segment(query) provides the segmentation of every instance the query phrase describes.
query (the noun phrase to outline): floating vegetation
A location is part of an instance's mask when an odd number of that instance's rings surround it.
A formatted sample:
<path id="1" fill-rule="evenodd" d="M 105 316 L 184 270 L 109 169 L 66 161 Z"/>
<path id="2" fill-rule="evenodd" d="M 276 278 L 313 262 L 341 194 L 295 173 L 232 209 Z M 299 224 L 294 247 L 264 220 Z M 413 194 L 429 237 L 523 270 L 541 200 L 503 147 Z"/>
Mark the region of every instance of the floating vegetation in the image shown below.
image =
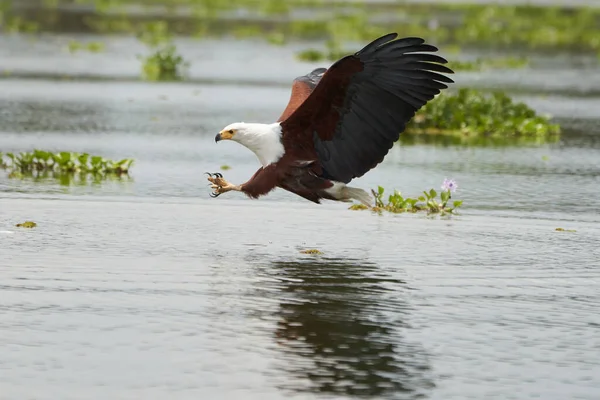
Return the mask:
<path id="1" fill-rule="evenodd" d="M 178 81 L 183 79 L 183 70 L 190 65 L 177 53 L 177 49 L 173 41 L 172 35 L 169 33 L 167 24 L 161 21 L 144 24 L 137 36 L 139 40 L 150 48 L 151 54 L 144 56 L 137 56 L 142 62 L 142 78 L 149 81 Z"/>
<path id="2" fill-rule="evenodd" d="M 41 30 L 56 30 L 58 24 L 65 23 L 66 18 L 72 18 L 92 31 L 105 33 L 132 32 L 149 19 L 146 11 L 160 14 L 162 19 L 170 21 L 171 29 L 180 33 L 201 36 L 231 34 L 264 37 L 276 43 L 282 43 L 291 38 L 316 39 L 328 39 L 338 43 L 343 40 L 369 40 L 387 31 L 396 31 L 402 36 L 420 36 L 440 44 L 450 43 L 463 46 L 467 45 L 510 48 L 521 47 L 540 49 L 586 50 L 596 54 L 600 49 L 600 8 L 582 7 L 485 4 L 443 4 L 408 2 L 368 2 L 359 0 L 351 2 L 334 2 L 318 0 L 296 0 L 292 1 L 270 0 L 166 0 L 143 2 L 128 0 L 75 0 L 85 12 L 65 13 L 63 18 L 57 18 L 59 1 L 44 0 L 38 12 L 18 13 L 12 1 L 0 1 L 0 13 L 4 2 L 3 30 L 14 32 L 33 32 Z M 311 11 L 317 15 L 309 19 L 294 19 L 293 13 Z M 236 11 L 242 16 L 232 16 L 231 11 Z M 221 17 L 229 13 L 225 24 Z M 383 14 L 387 21 L 380 21 Z"/>
<path id="3" fill-rule="evenodd" d="M 316 249 L 304 249 L 306 250 L 301 250 L 300 253 L 304 254 L 317 255 L 321 255 L 323 254 L 320 250 Z"/>
<path id="4" fill-rule="evenodd" d="M 103 42 L 94 42 L 82 43 L 78 41 L 73 40 L 68 43 L 68 49 L 70 53 L 74 53 L 80 51 L 86 51 L 90 52 L 95 53 L 103 51 L 105 47 Z"/>
<path id="5" fill-rule="evenodd" d="M 407 126 L 406 131 L 400 136 L 429 135 L 448 136 L 463 139 L 509 139 L 525 137 L 532 138 L 536 141 L 549 141 L 556 140 L 559 136 L 561 131 L 559 125 L 550 123 L 549 118 L 537 115 L 535 111 L 523 103 L 513 102 L 511 98 L 502 92 L 485 93 L 474 89 L 461 88 L 457 93 L 443 92 L 419 110 Z"/>
<path id="6" fill-rule="evenodd" d="M 512 69 L 523 68 L 529 65 L 529 59 L 522 57 L 505 57 L 503 58 L 481 58 L 471 61 L 450 60 L 447 65 L 448 67 L 456 72 L 463 71 L 481 71 L 489 69 Z M 338 47 L 332 46 L 323 51 L 316 49 L 308 49 L 300 51 L 296 54 L 296 58 L 301 61 L 310 62 L 325 61 L 336 61 L 341 58 L 352 53 L 352 51 L 342 51 Z"/>
<path id="7" fill-rule="evenodd" d="M 507 57 L 505 58 L 501 58 L 489 59 L 479 58 L 473 61 L 449 61 L 447 65 L 448 67 L 456 72 L 461 71 L 482 71 L 488 69 L 514 69 L 527 67 L 530 61 L 526 58 L 516 57 Z"/>
<path id="8" fill-rule="evenodd" d="M 347 55 L 352 54 L 351 51 L 332 50 L 322 51 L 315 49 L 309 49 L 298 52 L 295 57 L 300 61 L 313 62 L 325 60 L 332 61 L 336 61 L 342 58 Z"/>
<path id="9" fill-rule="evenodd" d="M 375 198 L 375 206 L 370 210 L 378 212 L 385 210 L 394 213 L 402 213 L 407 212 L 414 213 L 422 211 L 427 212 L 427 214 L 439 214 L 441 215 L 454 214 L 456 209 L 462 206 L 463 200 L 457 200 L 453 201 L 451 206 L 448 204 L 452 197 L 452 192 L 456 191 L 458 186 L 454 180 L 445 179 L 441 187 L 442 191 L 438 194 L 436 190 L 432 189 L 428 192 L 424 191 L 422 196 L 416 198 L 406 197 L 402 196 L 401 192 L 395 190 L 392 194 L 388 196 L 387 203 L 384 202 L 384 187 L 378 186 L 378 191 L 372 190 L 372 193 Z M 352 210 L 365 210 L 369 208 L 361 204 L 356 204 L 349 207 Z"/>
<path id="10" fill-rule="evenodd" d="M 524 46 L 528 48 L 549 49 L 588 50 L 595 52 L 600 50 L 600 26 L 598 22 L 600 15 L 600 9 L 585 7 L 567 9 L 557 6 L 553 7 L 521 5 L 503 6 L 469 6 L 464 5 L 455 7 L 463 12 L 463 21 L 454 33 L 453 38 L 456 43 L 506 47 Z"/>
<path id="11" fill-rule="evenodd" d="M 222 170 L 228 170 L 232 168 L 228 165 L 223 165 L 219 168 Z"/>
<path id="12" fill-rule="evenodd" d="M 0 153 L 0 167 L 9 171 L 9 178 L 23 179 L 27 177 L 46 178 L 54 178 L 70 180 L 77 174 L 84 177 L 89 174 L 93 175 L 96 179 L 100 179 L 112 176 L 128 175 L 130 167 L 133 163 L 133 159 L 125 159 L 118 161 L 114 161 L 106 159 L 100 156 L 91 156 L 87 153 L 63 152 L 54 153 L 41 150 L 35 150 L 32 152 L 22 152 L 18 154 L 8 153 L 5 156 Z"/>
<path id="13" fill-rule="evenodd" d="M 576 232 L 576 230 L 570 229 L 559 228 L 561 227 L 557 228 L 556 227 L 555 231 L 562 232 Z"/>
<path id="14" fill-rule="evenodd" d="M 296 54 L 296 58 L 301 61 L 312 62 L 320 61 L 325 59 L 334 60 L 338 59 L 334 57 L 329 58 L 325 52 L 315 49 L 307 49 L 301 51 Z"/>
<path id="15" fill-rule="evenodd" d="M 26 222 L 16 224 L 16 227 L 28 228 L 32 228 L 37 227 L 37 224 L 35 222 L 31 221 L 24 221 Z"/>

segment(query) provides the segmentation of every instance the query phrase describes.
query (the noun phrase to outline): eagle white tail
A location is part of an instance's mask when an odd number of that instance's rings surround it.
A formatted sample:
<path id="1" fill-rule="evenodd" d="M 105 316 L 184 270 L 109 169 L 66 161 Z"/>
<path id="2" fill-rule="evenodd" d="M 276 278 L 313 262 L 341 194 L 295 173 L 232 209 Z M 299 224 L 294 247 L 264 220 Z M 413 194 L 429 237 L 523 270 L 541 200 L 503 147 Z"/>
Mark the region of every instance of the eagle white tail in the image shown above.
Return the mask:
<path id="1" fill-rule="evenodd" d="M 346 202 L 351 202 L 352 200 L 356 200 L 368 207 L 373 207 L 373 199 L 371 195 L 363 189 L 352 187 L 347 186 L 343 183 L 339 182 L 334 182 L 333 186 L 326 190 L 326 192 L 333 196 L 336 200 Z"/>

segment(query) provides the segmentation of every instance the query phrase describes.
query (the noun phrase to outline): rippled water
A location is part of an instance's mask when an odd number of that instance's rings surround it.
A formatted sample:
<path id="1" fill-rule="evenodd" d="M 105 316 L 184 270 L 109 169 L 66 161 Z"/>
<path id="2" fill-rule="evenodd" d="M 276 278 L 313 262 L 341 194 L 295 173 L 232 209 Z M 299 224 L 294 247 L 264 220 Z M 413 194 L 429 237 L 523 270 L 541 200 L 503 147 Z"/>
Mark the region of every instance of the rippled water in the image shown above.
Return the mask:
<path id="1" fill-rule="evenodd" d="M 131 181 L 65 186 L 53 181 L 13 180 L 0 171 L 0 399 L 139 398 L 280 399 L 284 398 L 481 399 L 598 399 L 600 395 L 600 319 L 596 310 L 600 302 L 600 208 L 597 201 L 600 185 L 600 124 L 595 110 L 600 98 L 568 85 L 569 95 L 556 85 L 592 68 L 558 62 L 554 81 L 529 80 L 531 87 L 517 96 L 543 112 L 552 112 L 567 128 L 560 144 L 530 148 L 469 148 L 430 146 L 397 146 L 382 165 L 354 183 L 367 189 L 379 184 L 413 195 L 452 176 L 460 182 L 457 197 L 466 201 L 462 214 L 448 221 L 413 215 L 374 215 L 346 210 L 347 205 L 328 203 L 318 206 L 279 190 L 257 202 L 232 193 L 211 200 L 203 172 L 230 165 L 224 176 L 234 182 L 244 182 L 259 165 L 254 155 L 235 143 L 214 143 L 214 133 L 234 120 L 273 121 L 283 109 L 289 95 L 288 81 L 314 66 L 295 62 L 289 69 L 259 69 L 266 57 L 284 65 L 283 49 L 266 47 L 245 65 L 225 47 L 209 52 L 202 71 L 222 81 L 155 85 L 130 82 L 101 82 L 11 78 L 0 81 L 0 151 L 19 151 L 40 148 L 85 151 L 113 158 L 135 157 Z M 57 55 L 30 48 L 5 62 L 22 77 L 19 61 L 49 75 L 81 69 L 99 76 L 134 62 L 101 54 L 75 56 L 76 62 L 61 64 Z M 539 74 L 536 69 L 495 76 L 498 86 Z M 461 74 L 456 80 L 466 84 L 480 82 L 485 74 Z M 233 76 L 249 76 L 266 81 L 258 86 L 234 81 Z M 38 228 L 24 231 L 13 226 L 25 220 L 36 220 Z M 321 249 L 323 256 L 302 255 L 301 249 Z M 558 226 L 575 232 L 556 232 Z"/>

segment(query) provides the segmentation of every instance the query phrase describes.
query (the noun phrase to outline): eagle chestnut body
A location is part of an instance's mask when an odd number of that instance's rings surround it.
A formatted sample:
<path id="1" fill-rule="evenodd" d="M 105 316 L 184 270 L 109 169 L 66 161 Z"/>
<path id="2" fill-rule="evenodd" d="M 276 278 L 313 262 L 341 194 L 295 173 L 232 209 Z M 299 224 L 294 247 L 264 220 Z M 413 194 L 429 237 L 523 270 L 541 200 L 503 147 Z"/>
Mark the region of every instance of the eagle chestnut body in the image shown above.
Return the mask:
<path id="1" fill-rule="evenodd" d="M 253 199 L 268 193 L 277 186 L 318 204 L 321 199 L 344 201 L 357 200 L 370 206 L 370 196 L 365 190 L 345 186 L 353 179 L 361 176 L 381 163 L 418 109 L 454 81 L 439 72 L 454 73 L 444 65 L 446 59 L 431 53 L 438 50 L 420 38 L 406 38 L 395 40 L 397 35 L 392 33 L 375 40 L 356 53 L 338 60 L 329 69 L 319 68 L 294 80 L 289 102 L 276 123 L 268 124 L 234 123 L 224 128 L 216 137 L 216 141 L 227 139 L 237 141 L 256 153 L 262 165 L 246 183 L 236 186 L 218 178 L 209 177 L 216 195 L 231 190 L 241 191 Z"/>

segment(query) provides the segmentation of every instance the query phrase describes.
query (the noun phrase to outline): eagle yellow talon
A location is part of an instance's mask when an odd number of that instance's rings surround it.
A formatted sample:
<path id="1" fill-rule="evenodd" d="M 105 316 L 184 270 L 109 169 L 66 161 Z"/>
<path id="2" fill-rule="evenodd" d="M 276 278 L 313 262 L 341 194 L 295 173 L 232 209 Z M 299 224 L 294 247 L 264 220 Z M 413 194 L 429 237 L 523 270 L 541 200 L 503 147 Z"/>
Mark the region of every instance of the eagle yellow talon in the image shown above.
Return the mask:
<path id="1" fill-rule="evenodd" d="M 220 173 L 215 174 L 209 174 L 209 177 L 207 178 L 212 184 L 210 185 L 213 190 L 213 193 L 211 193 L 211 197 L 216 197 L 223 193 L 233 190 L 238 190 L 238 187 L 228 182 L 224 179 Z"/>

